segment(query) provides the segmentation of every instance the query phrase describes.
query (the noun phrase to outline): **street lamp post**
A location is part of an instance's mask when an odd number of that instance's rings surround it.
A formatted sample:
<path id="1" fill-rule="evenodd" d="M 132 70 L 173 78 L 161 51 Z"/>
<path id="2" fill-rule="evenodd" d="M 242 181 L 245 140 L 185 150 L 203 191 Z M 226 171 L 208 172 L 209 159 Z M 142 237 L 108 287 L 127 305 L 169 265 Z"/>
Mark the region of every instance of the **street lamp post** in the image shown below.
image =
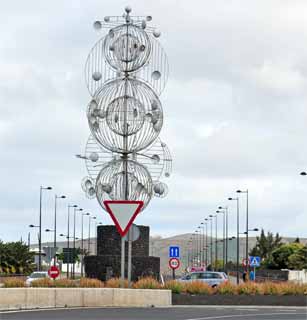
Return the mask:
<path id="1" fill-rule="evenodd" d="M 52 190 L 52 187 L 44 187 L 40 186 L 40 198 L 39 215 L 39 260 L 38 267 L 40 272 L 41 270 L 41 263 L 42 265 L 41 256 L 42 251 L 41 244 L 42 246 L 41 238 L 42 232 L 41 234 L 42 224 L 42 190 Z"/>
<path id="2" fill-rule="evenodd" d="M 97 230 L 98 232 L 97 227 L 99 225 L 104 225 L 102 224 L 104 223 L 100 222 L 95 221 L 95 239 L 96 237 L 95 246 L 95 253 L 97 256 L 97 247 L 98 239 L 98 235 Z"/>
<path id="3" fill-rule="evenodd" d="M 245 230 L 246 236 L 246 245 L 245 258 L 247 262 L 249 258 L 248 248 L 249 236 L 249 194 L 248 189 L 246 190 L 237 190 L 237 193 L 245 193 L 246 195 L 246 232 Z M 248 273 L 249 267 L 248 262 L 246 265 L 246 270 Z"/>
<path id="4" fill-rule="evenodd" d="M 28 226 L 31 228 L 39 228 L 39 225 L 35 225 L 31 224 Z M 37 267 L 39 270 L 38 266 L 37 264 Z M 39 240 L 39 239 L 38 238 L 38 240 Z"/>
<path id="5" fill-rule="evenodd" d="M 206 269 L 208 265 L 208 247 L 209 249 L 208 242 L 208 218 L 205 218 L 206 234 L 205 240 L 206 254 L 205 258 L 206 264 Z"/>
<path id="6" fill-rule="evenodd" d="M 223 210 L 217 210 L 216 213 L 222 213 L 223 215 L 223 222 L 222 226 L 223 228 L 223 237 L 221 242 L 223 246 L 222 253 L 223 269 L 224 271 L 225 269 L 225 211 Z"/>
<path id="7" fill-rule="evenodd" d="M 239 284 L 239 199 L 238 197 L 236 198 L 228 198 L 228 200 L 233 201 L 231 200 L 236 201 L 237 201 L 237 284 Z"/>
<path id="8" fill-rule="evenodd" d="M 201 261 L 202 259 L 202 265 L 204 265 L 205 261 L 205 236 L 204 232 L 205 228 L 204 225 L 206 224 L 203 222 L 201 222 L 201 226 L 200 226 L 202 230 L 202 256 Z"/>
<path id="9" fill-rule="evenodd" d="M 211 225 L 210 227 L 211 231 L 210 238 L 211 236 L 210 245 L 210 259 L 211 269 L 213 269 L 213 234 L 212 230 L 213 232 L 212 228 L 213 220 L 214 219 L 210 218 Z"/>
<path id="10" fill-rule="evenodd" d="M 76 248 L 75 246 L 76 234 L 75 236 L 76 228 L 76 211 L 83 211 L 83 209 L 81 208 L 74 208 L 74 213 L 73 230 L 73 279 L 75 279 L 75 252 Z"/>
<path id="11" fill-rule="evenodd" d="M 91 226 L 91 219 L 96 219 L 96 217 L 93 217 L 89 216 L 89 220 L 88 233 L 88 254 L 90 254 L 90 240 Z"/>
<path id="12" fill-rule="evenodd" d="M 218 209 L 220 210 L 224 210 L 226 215 L 225 224 L 226 222 L 225 234 L 226 232 L 225 237 L 226 242 L 225 247 L 225 270 L 227 274 L 228 253 L 228 240 L 229 242 L 228 235 L 228 208 L 226 205 L 225 207 L 219 206 Z"/>
<path id="13" fill-rule="evenodd" d="M 84 240 L 83 225 L 84 225 L 83 221 L 83 217 L 85 216 L 89 216 L 91 214 L 89 213 L 82 213 L 81 224 L 81 252 L 82 250 L 81 255 L 81 277 L 83 277 L 84 273 L 84 244 Z"/>
<path id="14" fill-rule="evenodd" d="M 70 236 L 70 208 L 76 208 L 79 206 L 75 205 L 68 205 L 68 209 L 67 222 L 67 248 L 68 252 L 67 267 L 67 278 L 69 278 L 69 269 L 70 265 L 69 260 L 71 256 L 69 252 L 70 246 L 70 240 L 68 239 L 72 238 Z"/>
<path id="15" fill-rule="evenodd" d="M 59 196 L 55 195 L 55 199 L 54 216 L 54 266 L 56 266 L 56 244 L 57 246 L 56 239 L 57 222 L 57 199 L 64 199 L 67 197 L 63 195 L 61 196 Z"/>
<path id="16" fill-rule="evenodd" d="M 217 267 L 218 255 L 218 251 L 217 236 L 217 215 L 210 215 L 210 216 L 212 219 L 215 218 L 215 265 L 214 269 L 216 272 Z"/>

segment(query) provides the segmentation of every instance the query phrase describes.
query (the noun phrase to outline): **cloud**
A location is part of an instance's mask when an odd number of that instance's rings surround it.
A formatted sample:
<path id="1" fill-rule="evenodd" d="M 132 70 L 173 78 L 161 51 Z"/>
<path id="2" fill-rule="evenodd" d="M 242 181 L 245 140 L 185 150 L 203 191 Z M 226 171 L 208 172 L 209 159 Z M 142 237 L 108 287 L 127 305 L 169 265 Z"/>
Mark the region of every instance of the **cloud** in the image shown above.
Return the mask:
<path id="1" fill-rule="evenodd" d="M 154 234 L 168 235 L 193 231 L 196 225 L 211 213 L 239 188 L 250 188 L 251 225 L 280 232 L 288 236 L 305 235 L 306 226 L 305 194 L 307 182 L 297 174 L 306 167 L 307 152 L 305 148 L 306 124 L 307 29 L 307 22 L 304 15 L 307 5 L 304 1 L 259 1 L 248 4 L 242 0 L 230 1 L 194 1 L 188 4 L 184 1 L 149 1 L 131 0 L 131 6 L 136 14 L 152 14 L 153 22 L 162 32 L 161 42 L 169 58 L 170 70 L 169 81 L 161 97 L 165 118 L 161 136 L 170 148 L 174 160 L 172 178 L 168 181 L 170 194 L 163 200 L 153 199 L 146 211 L 139 216 L 137 222 L 150 225 Z M 96 1 L 54 1 L 48 4 L 31 0 L 24 3 L 13 0 L 2 6 L 0 16 L 5 26 L 0 31 L 0 102 L 1 198 L 0 209 L 2 221 L 0 228 L 1 239 L 9 240 L 25 238 L 29 230 L 26 226 L 38 220 L 38 195 L 40 185 L 53 185 L 54 191 L 44 194 L 44 227 L 51 227 L 55 193 L 68 195 L 59 212 L 60 232 L 66 232 L 66 203 L 77 203 L 106 223 L 112 222 L 95 201 L 86 199 L 80 189 L 80 181 L 87 174 L 83 162 L 74 158 L 74 154 L 83 152 L 89 131 L 85 113 L 86 106 L 90 98 L 83 77 L 83 70 L 87 54 L 100 36 L 92 28 L 93 21 L 106 15 L 120 14 L 126 3 L 120 0 L 103 3 Z M 232 213 L 232 232 L 235 227 L 233 203 L 228 203 Z M 242 228 L 244 228 L 244 202 L 243 197 L 241 202 Z"/>

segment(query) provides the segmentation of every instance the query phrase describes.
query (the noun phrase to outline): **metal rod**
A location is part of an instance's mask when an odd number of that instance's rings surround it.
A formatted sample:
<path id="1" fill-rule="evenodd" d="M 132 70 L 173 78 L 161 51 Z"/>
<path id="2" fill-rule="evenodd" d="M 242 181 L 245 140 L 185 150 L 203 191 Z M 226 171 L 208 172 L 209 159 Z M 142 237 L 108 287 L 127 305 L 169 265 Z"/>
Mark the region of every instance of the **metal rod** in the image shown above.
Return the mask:
<path id="1" fill-rule="evenodd" d="M 239 198 L 236 198 L 237 204 L 237 284 L 239 284 Z"/>
<path id="2" fill-rule="evenodd" d="M 246 202 L 246 262 L 247 260 L 247 263 L 249 258 L 248 250 L 249 234 L 249 197 L 248 188 L 246 191 L 246 197 L 247 195 Z M 248 273 L 249 269 L 249 263 L 248 263 L 247 264 L 247 266 L 246 268 Z"/>
<path id="3" fill-rule="evenodd" d="M 75 238 L 76 238 L 75 234 L 76 218 L 76 208 L 74 208 L 74 213 L 73 228 L 73 275 L 72 275 L 74 280 L 75 278 Z"/>
<path id="4" fill-rule="evenodd" d="M 216 229 L 215 232 L 215 271 L 217 270 L 218 254 L 218 247 L 217 232 L 218 227 L 217 226 L 217 215 L 214 217 L 216 218 L 215 229 Z"/>
<path id="5" fill-rule="evenodd" d="M 54 216 L 54 258 L 53 256 L 54 260 L 54 266 L 56 266 L 56 244 L 57 246 L 56 239 L 57 222 L 57 195 L 55 195 L 55 199 Z"/>
<path id="6" fill-rule="evenodd" d="M 41 233 L 42 225 L 42 186 L 40 186 L 40 198 L 39 215 L 39 260 L 38 267 L 39 271 L 41 271 L 42 259 L 41 260 L 42 246 L 41 239 L 42 231 Z"/>
<path id="7" fill-rule="evenodd" d="M 84 215 L 82 212 L 81 223 L 81 276 L 82 278 L 84 274 L 83 270 L 84 260 L 84 243 L 83 226 L 83 219 Z"/>
<path id="8" fill-rule="evenodd" d="M 226 246 L 225 251 L 226 249 L 225 256 L 226 254 L 225 261 L 225 271 L 227 272 L 228 255 L 228 240 L 229 242 L 228 235 L 228 207 L 226 207 L 225 211 L 226 209 Z"/>
<path id="9" fill-rule="evenodd" d="M 69 278 L 69 269 L 70 263 L 69 265 L 70 253 L 69 251 L 70 247 L 70 239 L 69 241 L 70 235 L 70 205 L 68 205 L 68 209 L 67 224 L 67 247 L 68 251 L 67 249 L 68 254 L 67 252 L 68 257 L 67 262 L 67 278 Z"/>

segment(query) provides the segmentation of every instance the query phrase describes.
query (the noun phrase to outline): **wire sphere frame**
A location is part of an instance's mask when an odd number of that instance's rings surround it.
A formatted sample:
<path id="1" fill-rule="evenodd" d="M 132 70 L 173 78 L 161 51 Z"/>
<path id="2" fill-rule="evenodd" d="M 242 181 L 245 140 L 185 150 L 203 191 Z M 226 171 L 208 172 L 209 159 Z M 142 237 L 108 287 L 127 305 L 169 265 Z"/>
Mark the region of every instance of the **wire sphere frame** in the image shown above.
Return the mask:
<path id="1" fill-rule="evenodd" d="M 143 201 L 144 203 L 142 210 L 144 210 L 152 198 L 153 194 L 153 183 L 149 172 L 145 167 L 136 161 L 119 159 L 106 163 L 102 168 L 96 180 L 96 193 L 98 201 L 105 211 L 104 200 L 122 200 Z"/>
<path id="2" fill-rule="evenodd" d="M 160 176 L 168 177 L 171 175 L 172 167 L 172 160 L 170 152 L 166 144 L 158 137 L 154 143 L 140 153 L 128 155 L 129 159 L 136 161 L 141 164 L 147 169 L 151 176 L 153 181 L 157 181 L 162 177 Z M 102 167 L 107 163 L 111 161 L 120 159 L 120 155 L 116 153 L 112 153 L 107 150 L 102 148 L 96 141 L 92 135 L 90 135 L 87 142 L 85 149 L 85 162 L 88 173 L 91 178 L 95 181 Z M 94 153 L 98 155 L 98 160 L 95 162 L 90 159 L 90 155 Z M 159 161 L 155 160 L 155 156 L 159 156 Z"/>
<path id="3" fill-rule="evenodd" d="M 161 130 L 163 123 L 163 110 L 159 98 L 149 86 L 141 81 L 129 78 L 127 79 L 116 79 L 105 84 L 90 103 L 87 112 L 88 121 L 92 134 L 99 144 L 110 151 L 120 153 L 133 153 L 145 149 L 155 141 Z M 117 131 L 112 129 L 121 125 L 121 115 L 115 112 L 110 115 L 110 106 L 114 101 L 120 97 L 128 97 L 126 96 L 135 98 L 140 104 L 144 108 L 142 124 L 138 131 L 130 135 L 126 134 L 127 138 L 127 143 L 123 140 L 123 136 Z M 127 125 L 134 128 L 134 118 L 129 116 Z M 140 121 L 138 112 L 137 120 Z M 123 134 L 126 130 L 122 128 Z M 121 108 L 125 108 L 124 104 Z"/>
<path id="4" fill-rule="evenodd" d="M 94 97 L 97 91 L 107 82 L 118 77 L 123 76 L 123 73 L 115 70 L 108 64 L 104 53 L 105 49 L 104 48 L 105 39 L 108 35 L 105 35 L 97 41 L 95 45 L 92 48 L 87 58 L 84 70 L 85 81 L 89 92 L 92 97 Z M 155 91 L 158 96 L 160 96 L 166 85 L 169 74 L 169 66 L 166 54 L 162 46 L 153 36 L 149 35 L 149 38 L 151 42 L 151 54 L 147 62 L 143 67 L 132 74 L 133 77 L 139 80 L 146 82 Z M 102 78 L 93 79 L 94 73 L 100 74 Z M 157 70 L 160 74 L 160 77 L 156 79 L 153 75 Z"/>

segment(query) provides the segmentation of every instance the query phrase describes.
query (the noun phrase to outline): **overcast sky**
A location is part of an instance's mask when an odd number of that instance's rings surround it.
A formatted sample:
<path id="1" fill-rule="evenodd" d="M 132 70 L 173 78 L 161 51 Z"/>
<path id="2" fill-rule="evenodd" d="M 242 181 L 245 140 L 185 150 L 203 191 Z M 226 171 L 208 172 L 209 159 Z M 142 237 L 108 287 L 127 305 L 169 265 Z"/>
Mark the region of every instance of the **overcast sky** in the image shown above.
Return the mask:
<path id="1" fill-rule="evenodd" d="M 173 158 L 173 174 L 167 181 L 170 191 L 168 197 L 162 199 L 154 198 L 148 207 L 137 219 L 138 224 L 150 225 L 152 234 L 166 236 L 194 231 L 201 221 L 216 210 L 219 205 L 230 205 L 230 233 L 235 233 L 235 203 L 227 201 L 228 196 L 235 196 L 235 190 L 248 188 L 250 193 L 250 226 L 278 232 L 285 236 L 307 236 L 307 179 L 298 174 L 307 168 L 307 34 L 307 1 L 285 0 L 274 1 L 218 0 L 214 1 L 136 0 L 45 1 L 33 0 L 23 1 L 11 0 L 1 4 L 0 53 L 0 139 L 1 163 L 0 240 L 14 240 L 27 237 L 30 223 L 37 224 L 39 209 L 39 185 L 52 186 L 55 190 L 44 193 L 43 228 L 52 228 L 54 193 L 66 195 L 68 199 L 59 203 L 59 232 L 66 232 L 67 203 L 76 204 L 95 215 L 104 223 L 108 224 L 112 221 L 95 200 L 86 199 L 79 183 L 87 174 L 83 161 L 76 159 L 74 154 L 83 152 L 89 132 L 85 111 L 90 99 L 83 76 L 84 65 L 90 49 L 105 32 L 97 33 L 92 27 L 93 21 L 108 15 L 121 15 L 125 6 L 130 4 L 135 15 L 153 15 L 152 25 L 163 31 L 160 40 L 169 58 L 170 70 L 169 81 L 161 97 L 165 119 L 161 137 L 169 145 Z M 242 194 L 241 209 L 242 228 L 244 228 L 245 198 Z M 52 235 L 43 234 L 43 240 L 52 240 Z M 37 237 L 33 229 L 32 238 Z"/>

